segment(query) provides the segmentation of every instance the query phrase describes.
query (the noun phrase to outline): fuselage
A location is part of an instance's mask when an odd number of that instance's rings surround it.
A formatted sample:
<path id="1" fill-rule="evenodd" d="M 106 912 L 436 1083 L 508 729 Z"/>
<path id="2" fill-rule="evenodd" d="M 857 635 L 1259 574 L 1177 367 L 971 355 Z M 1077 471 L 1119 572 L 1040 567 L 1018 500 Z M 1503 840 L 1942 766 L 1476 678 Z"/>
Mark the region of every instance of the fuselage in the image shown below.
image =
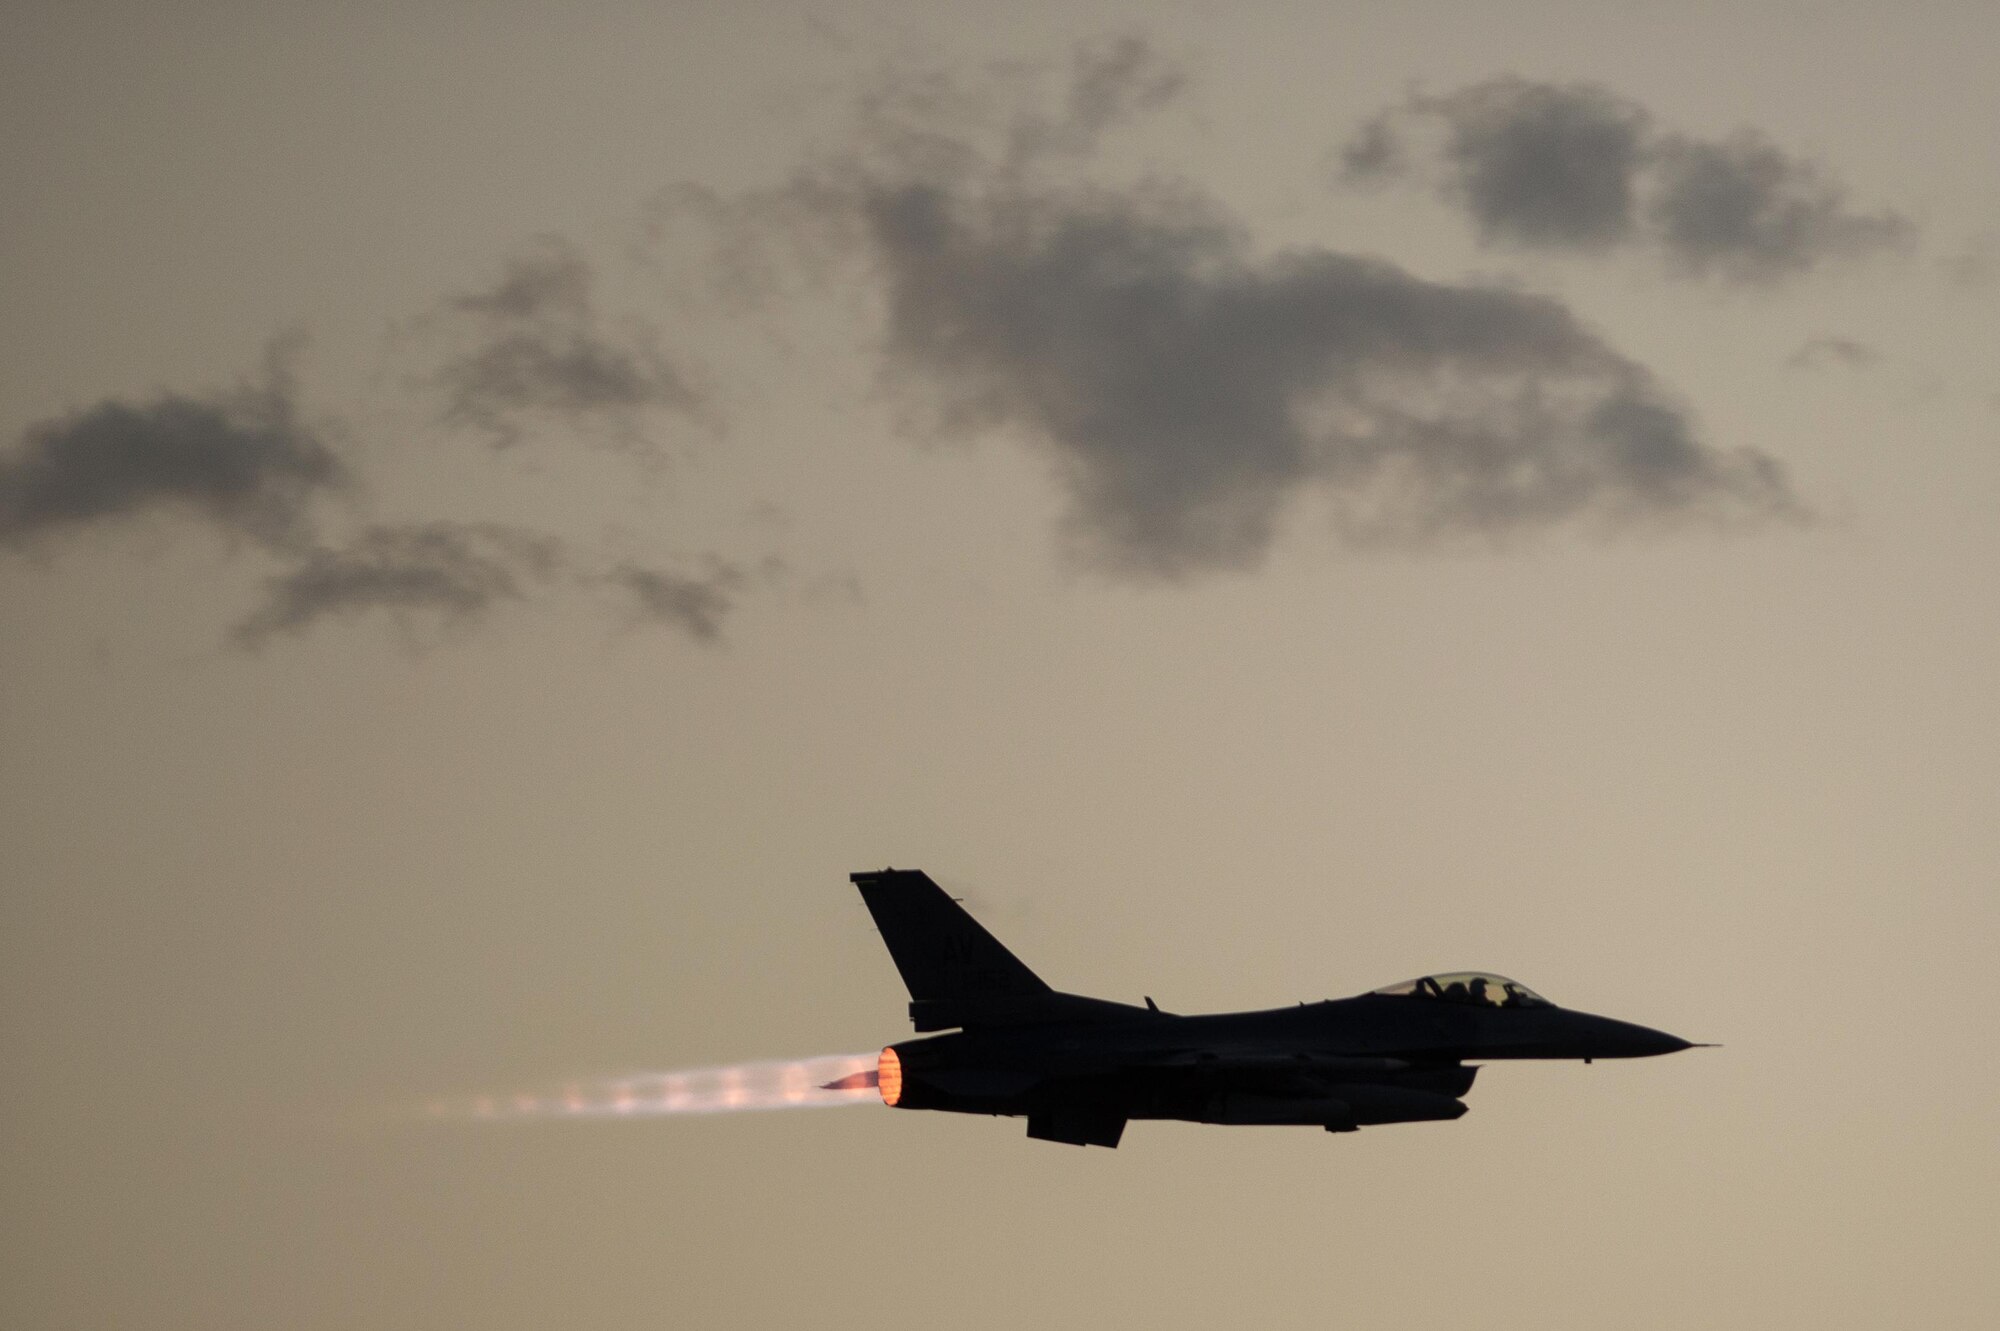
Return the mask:
<path id="1" fill-rule="evenodd" d="M 1508 1008 L 1396 995 L 1368 995 L 1259 1011 L 1186 1016 L 1135 1009 L 1129 1019 L 969 1030 L 900 1042 L 885 1049 L 880 1077 L 884 1098 L 901 1107 L 1029 1117 L 1052 1106 L 1086 1103 L 1124 1118 L 1179 1118 L 1197 1121 L 1347 1124 L 1456 1118 L 1478 1069 L 1468 1062 L 1510 1059 L 1582 1059 L 1639 1057 L 1686 1049 L 1688 1042 L 1645 1027 L 1548 1005 Z"/>

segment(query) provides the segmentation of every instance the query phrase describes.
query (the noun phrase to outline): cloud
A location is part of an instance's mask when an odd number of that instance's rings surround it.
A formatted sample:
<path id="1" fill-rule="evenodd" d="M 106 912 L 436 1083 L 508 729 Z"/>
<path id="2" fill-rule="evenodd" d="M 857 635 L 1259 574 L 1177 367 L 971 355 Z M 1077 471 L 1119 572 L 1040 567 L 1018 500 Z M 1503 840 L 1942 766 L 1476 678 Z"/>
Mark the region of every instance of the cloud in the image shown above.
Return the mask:
<path id="1" fill-rule="evenodd" d="M 1789 368 L 1817 368 L 1830 364 L 1837 364 L 1853 369 L 1865 368 L 1880 362 L 1881 353 L 1867 344 L 1851 338 L 1835 336 L 1822 336 L 1809 339 L 1788 357 L 1785 363 Z"/>
<path id="2" fill-rule="evenodd" d="M 911 428 L 934 439 L 1000 433 L 1038 448 L 1068 492 L 1070 552 L 1088 566 L 1139 580 L 1173 580 L 1258 566 L 1287 512 L 1311 499 L 1325 506 L 1337 533 L 1352 545 L 1422 545 L 1527 532 L 1570 522 L 1607 530 L 1696 519 L 1724 521 L 1805 515 L 1777 461 L 1752 450 L 1725 450 L 1701 443 L 1685 413 L 1642 366 L 1614 352 L 1556 300 L 1497 287 L 1427 281 L 1390 263 L 1317 248 L 1260 255 L 1239 223 L 1197 189 L 1151 180 L 1120 186 L 1065 180 L 1003 146 L 986 149 L 970 134 L 944 141 L 930 121 L 907 134 L 872 132 L 856 150 L 812 174 L 818 198 L 845 197 L 856 245 L 885 305 L 885 380 L 917 411 Z"/>
<path id="3" fill-rule="evenodd" d="M 1154 177 L 1107 183 L 1093 152 L 1104 134 L 1179 97 L 1186 78 L 1136 38 L 1080 48 L 1055 101 L 1025 100 L 1017 70 L 992 85 L 913 76 L 866 100 L 847 148 L 817 155 L 780 187 L 734 196 L 696 188 L 663 205 L 731 224 L 751 277 L 789 246 L 819 278 L 858 274 L 881 308 L 880 371 L 914 432 L 935 439 L 996 435 L 1036 449 L 1066 493 L 1068 553 L 1086 566 L 1134 580 L 1171 581 L 1258 567 L 1285 521 L 1311 506 L 1350 547 L 1418 547 L 1505 538 L 1567 525 L 1600 531 L 1807 516 L 1777 460 L 1755 450 L 1708 444 L 1671 392 L 1551 298 L 1495 286 L 1427 280 L 1386 261 L 1316 247 L 1263 252 L 1236 218 L 1197 188 Z M 314 499 L 348 477 L 336 453 L 300 423 L 276 357 L 264 383 L 224 396 L 102 407 L 36 429 L 0 467 L 0 539 L 22 543 L 67 524 L 179 506 L 253 538 L 280 562 L 234 640 L 249 648 L 335 620 L 382 614 L 398 625 L 460 626 L 566 586 L 613 589 L 630 612 L 704 642 L 716 640 L 749 580 L 741 566 L 715 556 L 691 573 L 627 558 L 608 566 L 526 527 L 428 517 L 364 525 L 348 541 L 321 540 L 308 520 Z M 592 270 L 564 241 L 547 236 L 512 258 L 493 286 L 443 300 L 422 326 L 437 342 L 447 418 L 508 445 L 533 426 L 557 423 L 636 435 L 641 412 L 663 408 L 698 416 L 703 402 L 638 324 L 608 330 L 594 306 Z M 1483 102 L 1481 129 L 1464 138 L 1465 196 L 1503 231 L 1557 245 L 1596 244 L 1649 214 L 1615 186 L 1643 120 L 1604 95 L 1570 92 L 1533 102 L 1528 132 Z M 1401 171 L 1403 121 L 1386 118 L 1349 161 L 1356 171 Z M 1597 201 L 1582 222 L 1537 213 L 1526 180 Z M 1535 157 L 1537 133 L 1595 146 L 1592 171 Z"/>
<path id="4" fill-rule="evenodd" d="M 1193 199 L 1140 195 L 1014 193 L 980 201 L 908 183 L 869 196 L 875 242 L 890 286 L 889 364 L 936 394 L 940 435 L 1011 425 L 1047 448 L 1071 494 L 1073 531 L 1088 562 L 1122 573 L 1159 579 L 1257 565 L 1288 502 L 1311 491 L 1329 500 L 1342 531 L 1356 541 L 1428 542 L 1456 531 L 1496 534 L 1586 517 L 1609 522 L 1704 513 L 1755 517 L 1798 508 L 1771 459 L 1704 448 L 1644 370 L 1595 339 L 1558 302 L 1509 290 L 1428 282 L 1385 262 L 1319 250 L 1254 258 L 1242 235 Z"/>
<path id="5" fill-rule="evenodd" d="M 1860 214 L 1846 208 L 1845 190 L 1814 163 L 1787 155 L 1753 131 L 1744 130 L 1719 143 L 1670 136 L 1655 148 L 1657 186 L 1648 213 L 1671 264 L 1689 274 L 1764 284 L 1804 271 L 1829 258 L 1857 256 L 1902 244 L 1913 231 L 1911 224 L 1896 213 Z"/>
<path id="6" fill-rule="evenodd" d="M 1402 136 L 1398 133 L 1392 115 L 1385 113 L 1370 117 L 1340 150 L 1340 178 L 1349 183 L 1374 183 L 1404 174 L 1410 169 Z"/>
<path id="7" fill-rule="evenodd" d="M 1188 85 L 1187 71 L 1162 57 L 1145 39 L 1132 34 L 1101 41 L 1080 43 L 1071 53 L 1069 80 L 1061 114 L 1051 117 L 1026 107 L 1016 112 L 1010 130 L 1009 161 L 1018 167 L 1053 154 L 1084 156 L 1095 150 L 1103 133 L 1163 107 L 1183 95 Z"/>
<path id="8" fill-rule="evenodd" d="M 657 330 L 636 319 L 609 327 L 593 302 L 593 275 L 587 262 L 560 237 L 544 236 L 506 262 L 504 274 L 492 288 L 451 298 L 423 325 L 454 347 L 431 378 L 445 398 L 444 422 L 482 431 L 497 448 L 517 444 L 529 431 L 550 425 L 605 434 L 627 445 L 644 444 L 643 423 L 647 410 L 662 409 L 705 420 L 704 402 L 686 375 L 659 352 Z"/>
<path id="9" fill-rule="evenodd" d="M 734 566 L 716 561 L 704 576 L 695 576 L 628 563 L 615 567 L 606 579 L 629 595 L 631 603 L 645 619 L 684 632 L 703 643 L 719 639 L 723 620 L 735 607 L 735 594 L 744 581 L 744 574 Z"/>
<path id="10" fill-rule="evenodd" d="M 160 513 L 181 513 L 264 545 L 282 546 L 305 538 L 309 506 L 317 496 L 344 483 L 346 470 L 327 441 L 301 419 L 287 362 L 295 341 L 283 338 L 272 344 L 261 381 L 204 397 L 165 393 L 139 405 L 111 399 L 59 419 L 29 426 L 16 448 L 0 457 L 0 544 L 23 546 L 78 529 Z"/>
<path id="11" fill-rule="evenodd" d="M 1343 181 L 1366 183 L 1415 174 L 1414 159 L 1402 142 L 1411 131 L 1440 128 L 1441 194 L 1470 215 L 1482 243 L 1597 253 L 1620 245 L 1652 245 L 1675 276 L 1769 285 L 1832 261 L 1904 245 L 1915 228 L 1896 212 L 1861 213 L 1848 208 L 1845 188 L 1819 163 L 1786 153 L 1750 129 L 1716 142 L 1653 130 L 1649 113 L 1636 102 L 1594 84 L 1545 84 L 1507 75 L 1442 95 L 1417 94 L 1365 122 L 1341 152 Z"/>
<path id="12" fill-rule="evenodd" d="M 1451 170 L 1449 187 L 1473 218 L 1483 241 L 1555 248 L 1601 249 L 1628 238 L 1633 224 L 1634 178 L 1643 158 L 1648 116 L 1638 105 L 1590 85 L 1545 85 L 1507 78 L 1469 87 L 1447 96 L 1413 99 L 1412 110 L 1441 117 L 1449 129 L 1445 151 Z"/>
<path id="13" fill-rule="evenodd" d="M 368 526 L 347 546 L 311 548 L 292 566 L 268 581 L 266 603 L 236 625 L 232 637 L 241 646 L 256 648 L 275 635 L 301 633 L 325 619 L 385 611 L 407 630 L 420 618 L 433 618 L 448 626 L 476 621 L 498 602 L 522 600 L 529 585 L 544 581 L 560 567 L 560 547 L 553 538 L 518 527 L 437 520 L 407 524 Z"/>
<path id="14" fill-rule="evenodd" d="M 15 448 L 0 455 L 0 547 L 32 548 L 58 537 L 164 514 L 189 516 L 235 538 L 231 553 L 253 552 L 268 569 L 262 602 L 234 625 L 229 640 L 253 650 L 280 636 L 301 635 L 331 620 L 383 614 L 407 635 L 429 626 L 448 630 L 471 626 L 495 609 L 575 587 L 617 581 L 636 597 L 650 621 L 713 642 L 734 602 L 735 567 L 715 559 L 706 578 L 685 577 L 623 564 L 608 574 L 585 553 L 575 558 L 555 535 L 518 525 L 426 517 L 396 523 L 371 520 L 373 486 L 357 474 L 346 450 L 303 421 L 291 367 L 299 338 L 274 340 L 260 378 L 231 390 L 204 395 L 166 393 L 136 405 L 115 399 L 28 428 Z M 505 281 L 452 304 L 468 317 L 504 325 L 589 320 L 588 272 L 547 248 L 509 268 Z M 337 515 L 358 528 L 345 540 L 323 536 L 325 498 L 338 492 L 343 501 Z M 594 411 L 639 399 L 621 389 L 592 400 Z M 584 389 L 574 382 L 570 405 L 583 411 Z"/>
<path id="15" fill-rule="evenodd" d="M 971 80 L 934 68 L 895 65 L 856 96 L 847 147 L 815 154 L 781 184 L 729 192 L 696 182 L 677 181 L 656 192 L 644 205 L 644 226 L 651 263 L 666 252 L 734 312 L 769 309 L 805 288 L 818 292 L 838 280 L 867 238 L 856 198 L 865 176 L 885 172 L 923 179 L 1023 176 L 1086 165 L 1108 134 L 1177 102 L 1190 86 L 1189 75 L 1139 36 L 1128 35 L 1078 43 L 1069 54 L 1060 91 L 1047 96 L 1054 69 L 1044 62 L 1018 62 L 988 67 Z"/>
<path id="16" fill-rule="evenodd" d="M 406 636 L 413 639 L 426 626 L 448 631 L 472 627 L 500 606 L 522 604 L 577 585 L 616 587 L 641 622 L 665 628 L 706 644 L 716 643 L 747 579 L 740 567 L 712 556 L 700 575 L 623 561 L 602 572 L 579 566 L 567 547 L 553 535 L 516 525 L 433 520 L 368 526 L 343 546 L 318 546 L 300 553 L 289 567 L 267 580 L 265 602 L 234 627 L 233 643 L 253 651 L 279 635 L 301 635 L 327 621 L 383 613 Z"/>

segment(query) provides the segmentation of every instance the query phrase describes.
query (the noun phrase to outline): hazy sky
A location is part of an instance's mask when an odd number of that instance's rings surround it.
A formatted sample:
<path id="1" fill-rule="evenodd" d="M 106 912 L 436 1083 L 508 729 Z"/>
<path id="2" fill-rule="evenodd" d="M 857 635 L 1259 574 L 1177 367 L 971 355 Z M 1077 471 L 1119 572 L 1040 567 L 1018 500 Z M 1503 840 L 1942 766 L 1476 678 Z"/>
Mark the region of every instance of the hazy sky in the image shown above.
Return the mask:
<path id="1" fill-rule="evenodd" d="M 0 687 L 0 1322 L 11 1327 L 1308 1326 L 1986 1328 L 2000 1303 L 1995 944 L 2000 942 L 2000 161 L 2000 19 L 1989 5 L 649 6 L 12 4 L 0 23 Z M 1344 995 L 1432 970 L 1491 968 L 1569 1004 L 1727 1046 L 1628 1064 L 1493 1067 L 1459 1123 L 1325 1133 L 1141 1123 L 1114 1153 L 1025 1141 L 1019 1123 L 867 1108 L 618 1122 L 417 1122 L 406 1108 L 648 1070 L 863 1051 L 907 1035 L 902 988 L 845 874 L 890 864 L 930 870 L 1057 987 L 1192 1012 Z"/>

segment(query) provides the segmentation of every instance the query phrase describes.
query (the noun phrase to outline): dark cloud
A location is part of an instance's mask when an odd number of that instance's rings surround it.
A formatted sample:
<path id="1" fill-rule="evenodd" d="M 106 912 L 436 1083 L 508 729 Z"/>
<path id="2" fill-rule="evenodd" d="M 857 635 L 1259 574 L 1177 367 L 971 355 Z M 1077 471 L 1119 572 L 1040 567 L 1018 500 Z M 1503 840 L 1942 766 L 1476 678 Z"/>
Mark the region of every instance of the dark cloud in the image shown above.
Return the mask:
<path id="1" fill-rule="evenodd" d="M 701 576 L 625 563 L 613 568 L 607 579 L 627 594 L 631 603 L 645 619 L 681 631 L 703 642 L 715 642 L 720 636 L 722 621 L 735 608 L 736 594 L 746 579 L 740 568 L 717 561 Z"/>
<path id="2" fill-rule="evenodd" d="M 1786 365 L 1791 368 L 1816 368 L 1830 364 L 1836 364 L 1855 369 L 1866 368 L 1880 361 L 1881 355 L 1875 348 L 1852 338 L 1832 336 L 1810 338 L 1787 358 Z"/>
<path id="3" fill-rule="evenodd" d="M 615 573 L 579 571 L 556 537 L 517 525 L 424 518 L 394 524 L 369 521 L 373 488 L 355 474 L 351 455 L 302 418 L 291 368 L 297 337 L 274 341 L 260 378 L 231 390 L 207 395 L 163 394 L 138 405 L 114 399 L 27 429 L 16 448 L 0 454 L 0 547 L 26 548 L 63 534 L 163 514 L 187 515 L 238 539 L 233 551 L 253 550 L 269 569 L 263 602 L 231 631 L 236 645 L 256 649 L 277 636 L 301 634 L 327 621 L 381 613 L 405 633 L 469 626 L 496 608 L 569 587 L 618 581 L 652 620 L 704 641 L 715 640 L 740 575 L 714 559 L 705 577 L 679 576 L 622 564 Z M 439 335 L 472 333 L 477 346 L 447 362 L 437 381 L 452 389 L 454 416 L 507 440 L 531 414 L 624 425 L 627 412 L 654 405 L 696 406 L 663 364 L 597 335 L 589 268 L 560 242 L 544 241 L 514 261 L 491 289 L 450 299 L 432 325 Z M 364 524 L 345 542 L 320 534 L 329 515 Z M 323 498 L 338 491 L 343 501 L 336 515 L 324 512 Z"/>
<path id="4" fill-rule="evenodd" d="M 381 613 L 405 633 L 470 626 L 496 608 L 567 588 L 616 580 L 638 599 L 649 619 L 704 641 L 715 640 L 739 577 L 732 566 L 714 560 L 706 578 L 681 577 L 622 564 L 615 573 L 579 571 L 557 537 L 518 525 L 421 518 L 401 523 L 367 522 L 372 492 L 336 445 L 303 421 L 289 366 L 296 338 L 275 341 L 260 380 L 206 397 L 166 393 L 138 406 L 114 400 L 29 428 L 16 448 L 0 456 L 0 546 L 29 547 L 63 534 L 164 513 L 190 516 L 236 538 L 275 571 L 266 578 L 263 602 L 231 630 L 233 643 L 255 649 L 277 636 L 302 634 L 326 621 Z M 453 301 L 457 313 L 489 322 L 534 324 L 589 319 L 588 272 L 552 249 L 516 264 L 494 289 Z M 323 497 L 338 491 L 341 517 L 365 524 L 346 542 L 321 537 Z M 598 404 L 638 400 L 620 390 Z"/>
<path id="5" fill-rule="evenodd" d="M 1831 259 L 1857 256 L 1903 244 L 1914 231 L 1910 223 L 1895 212 L 1861 213 L 1848 208 L 1844 188 L 1819 164 L 1784 152 L 1751 130 L 1715 142 L 1653 131 L 1649 114 L 1636 102 L 1593 84 L 1541 84 L 1508 75 L 1442 95 L 1416 95 L 1366 121 L 1342 151 L 1342 179 L 1362 182 L 1415 174 L 1413 159 L 1401 146 L 1406 130 L 1441 126 L 1442 194 L 1468 212 L 1482 241 L 1553 250 L 1600 251 L 1628 243 L 1654 245 L 1676 275 L 1759 285 L 1801 274 Z"/>
<path id="6" fill-rule="evenodd" d="M 1256 566 L 1286 510 L 1309 495 L 1324 501 L 1351 542 L 1419 544 L 1474 533 L 1498 536 L 1572 520 L 1604 527 L 1691 517 L 1749 518 L 1802 513 L 1776 462 L 1758 453 L 1707 447 L 1644 368 L 1614 352 L 1554 300 L 1499 288 L 1429 282 L 1386 262 L 1316 249 L 1259 257 L 1238 225 L 1199 193 L 1155 183 L 1121 189 L 1051 183 L 963 145 L 954 153 L 856 155 L 844 176 L 888 313 L 884 349 L 890 381 L 926 408 L 925 432 L 951 437 L 1004 429 L 1043 448 L 1069 492 L 1075 552 L 1095 567 L 1154 580 Z"/>
<path id="7" fill-rule="evenodd" d="M 542 237 L 527 251 L 509 260 L 503 277 L 489 290 L 454 297 L 426 325 L 454 347 L 432 379 L 446 397 L 445 422 L 482 431 L 497 446 L 513 445 L 535 427 L 553 425 L 605 434 L 624 444 L 642 444 L 644 412 L 658 408 L 702 418 L 704 404 L 686 376 L 660 353 L 656 329 L 634 319 L 612 328 L 593 305 L 593 275 L 587 262 L 559 237 Z"/>
<path id="8" fill-rule="evenodd" d="M 1647 212 L 1672 265 L 1690 274 L 1744 282 L 1766 283 L 1806 271 L 1826 259 L 1861 255 L 1903 243 L 1913 231 L 1910 222 L 1895 213 L 1860 214 L 1847 209 L 1844 189 L 1815 164 L 1789 155 L 1747 129 L 1722 142 L 1704 142 L 1673 135 L 1656 146 L 1655 189 Z"/>
<path id="9" fill-rule="evenodd" d="M 274 343 L 261 381 L 207 397 L 166 394 L 137 405 L 111 399 L 63 418 L 29 426 L 16 448 L 0 457 L 0 544 L 24 545 L 79 528 L 160 513 L 181 513 L 212 524 L 231 534 L 276 547 L 304 539 L 309 506 L 317 495 L 341 484 L 346 472 L 327 440 L 301 419 L 286 362 L 290 343 Z"/>
<path id="10" fill-rule="evenodd" d="M 500 525 L 433 521 L 367 527 L 347 546 L 311 548 L 289 569 L 268 581 L 266 603 L 235 627 L 236 642 L 254 648 L 276 634 L 301 632 L 330 617 L 351 617 L 378 610 L 387 612 L 407 629 L 426 618 L 450 625 L 475 621 L 498 602 L 523 599 L 529 586 L 544 581 L 559 568 L 560 548 L 552 538 L 519 528 Z"/>
<path id="11" fill-rule="evenodd" d="M 1626 239 L 1633 225 L 1635 175 L 1643 157 L 1648 116 L 1638 105 L 1591 85 L 1544 85 L 1505 77 L 1445 96 L 1412 100 L 1412 110 L 1441 116 L 1449 130 L 1444 152 L 1451 168 L 1450 187 L 1472 216 L 1482 239 L 1556 248 L 1601 249 Z"/>

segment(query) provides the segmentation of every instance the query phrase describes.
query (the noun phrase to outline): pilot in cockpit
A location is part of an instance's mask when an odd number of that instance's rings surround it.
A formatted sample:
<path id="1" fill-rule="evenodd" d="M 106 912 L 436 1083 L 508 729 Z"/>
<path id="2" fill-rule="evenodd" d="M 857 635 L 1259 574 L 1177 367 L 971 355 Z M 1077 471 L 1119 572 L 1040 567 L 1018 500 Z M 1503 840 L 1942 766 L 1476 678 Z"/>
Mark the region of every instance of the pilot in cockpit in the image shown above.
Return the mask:
<path id="1" fill-rule="evenodd" d="M 1422 977 L 1374 991 L 1379 995 L 1403 996 L 1426 1000 L 1512 1009 L 1550 1006 L 1547 1001 L 1525 986 L 1501 976 L 1488 973 L 1459 972 Z"/>

